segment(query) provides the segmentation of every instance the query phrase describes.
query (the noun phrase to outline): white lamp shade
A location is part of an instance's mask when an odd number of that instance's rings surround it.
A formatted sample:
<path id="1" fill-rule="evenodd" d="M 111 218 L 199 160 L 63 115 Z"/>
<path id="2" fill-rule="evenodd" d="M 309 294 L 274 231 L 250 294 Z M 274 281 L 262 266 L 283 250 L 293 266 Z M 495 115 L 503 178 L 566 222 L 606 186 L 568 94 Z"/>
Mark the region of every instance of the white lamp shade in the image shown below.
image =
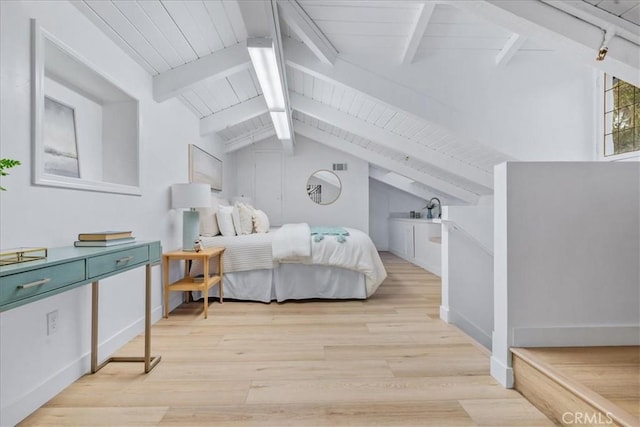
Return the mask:
<path id="1" fill-rule="evenodd" d="M 175 184 L 171 186 L 172 204 L 172 208 L 196 208 L 211 207 L 211 189 L 210 185 L 202 183 L 187 183 L 185 184 Z"/>

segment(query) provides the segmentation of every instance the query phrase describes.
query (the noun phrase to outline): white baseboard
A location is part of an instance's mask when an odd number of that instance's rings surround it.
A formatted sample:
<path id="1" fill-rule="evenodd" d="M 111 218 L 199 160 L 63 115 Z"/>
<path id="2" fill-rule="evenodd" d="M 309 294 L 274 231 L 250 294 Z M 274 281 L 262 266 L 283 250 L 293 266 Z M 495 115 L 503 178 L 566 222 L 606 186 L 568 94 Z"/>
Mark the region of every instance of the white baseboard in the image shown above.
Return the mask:
<path id="1" fill-rule="evenodd" d="M 548 327 L 514 328 L 512 332 L 513 340 L 511 347 L 564 347 L 593 346 L 640 345 L 640 327 L 633 325 L 613 325 L 611 326 L 587 326 L 565 327 Z"/>
<path id="2" fill-rule="evenodd" d="M 432 265 L 428 265 L 425 263 L 415 258 L 411 258 L 405 255 L 395 251 L 389 248 L 389 252 L 390 252 L 399 257 L 430 272 L 434 274 L 439 277 L 441 277 L 441 273 L 440 268 Z"/>
<path id="3" fill-rule="evenodd" d="M 90 371 L 90 350 L 77 359 L 53 374 L 43 382 L 9 404 L 0 408 L 0 426 L 12 426 L 17 424 L 45 403 L 78 379 Z M 144 316 L 118 332 L 98 345 L 99 362 L 112 354 L 136 336 L 144 331 Z M 151 315 L 153 324 L 162 317 L 162 305 L 153 309 Z"/>
<path id="4" fill-rule="evenodd" d="M 416 258 L 407 261 L 413 262 L 412 263 L 416 265 L 417 265 L 439 277 L 441 277 L 441 266 L 431 265 Z"/>
<path id="5" fill-rule="evenodd" d="M 454 310 L 450 309 L 448 311 L 448 323 L 452 323 L 490 351 L 492 348 L 492 339 L 490 334 L 488 334 L 467 318 Z"/>
<path id="6" fill-rule="evenodd" d="M 507 366 L 493 356 L 491 358 L 490 370 L 491 376 L 499 382 L 503 387 L 508 388 L 513 388 L 514 384 L 514 380 L 513 369 Z"/>
<path id="7" fill-rule="evenodd" d="M 450 320 L 449 312 L 449 308 L 441 305 L 440 308 L 440 319 L 447 323 L 451 323 Z"/>
<path id="8" fill-rule="evenodd" d="M 390 252 L 399 257 L 407 261 L 412 262 L 413 262 L 412 259 L 410 259 L 405 255 L 398 252 L 390 248 L 389 251 Z"/>
<path id="9" fill-rule="evenodd" d="M 90 368 L 90 357 L 87 355 L 76 360 L 52 375 L 38 386 L 6 406 L 3 406 L 0 410 L 0 426 L 14 426 L 79 378 L 88 372 Z"/>

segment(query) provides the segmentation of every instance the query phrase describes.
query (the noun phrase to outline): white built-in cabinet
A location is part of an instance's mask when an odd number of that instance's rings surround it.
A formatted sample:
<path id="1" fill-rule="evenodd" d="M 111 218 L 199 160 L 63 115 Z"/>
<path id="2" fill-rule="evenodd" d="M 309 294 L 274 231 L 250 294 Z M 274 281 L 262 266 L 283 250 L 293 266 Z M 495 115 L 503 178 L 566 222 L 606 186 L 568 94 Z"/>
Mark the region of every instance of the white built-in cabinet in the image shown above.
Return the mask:
<path id="1" fill-rule="evenodd" d="M 437 220 L 414 219 L 404 218 L 391 218 L 389 221 L 389 248 L 391 252 L 404 259 L 422 267 L 431 272 L 439 276 L 441 275 L 441 223 Z"/>

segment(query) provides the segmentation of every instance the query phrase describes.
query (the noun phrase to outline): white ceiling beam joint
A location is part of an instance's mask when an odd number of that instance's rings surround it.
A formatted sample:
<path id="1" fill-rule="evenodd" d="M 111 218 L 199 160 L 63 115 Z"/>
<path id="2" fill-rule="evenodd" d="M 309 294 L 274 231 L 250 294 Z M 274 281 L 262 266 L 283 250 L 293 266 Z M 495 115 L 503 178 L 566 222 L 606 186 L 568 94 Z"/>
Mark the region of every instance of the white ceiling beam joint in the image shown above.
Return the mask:
<path id="1" fill-rule="evenodd" d="M 225 153 L 230 153 L 236 151 L 253 144 L 273 136 L 275 136 L 275 130 L 272 125 L 268 125 L 261 128 L 259 128 L 247 134 L 242 135 L 227 141 L 224 144 L 224 149 Z"/>
<path id="2" fill-rule="evenodd" d="M 221 79 L 250 68 L 251 64 L 249 56 L 244 42 L 219 50 L 198 59 L 157 75 L 153 77 L 153 96 L 155 101 L 160 102 L 164 101 L 170 98 L 175 97 L 186 91 L 196 84 L 207 79 Z"/>
<path id="3" fill-rule="evenodd" d="M 283 18 L 287 24 L 313 53 L 322 62 L 328 65 L 332 65 L 338 55 L 337 50 L 311 18 L 307 14 L 296 0 L 278 0 L 278 8 Z"/>
<path id="4" fill-rule="evenodd" d="M 418 48 L 423 37 L 436 5 L 435 3 L 429 2 L 423 2 L 420 6 L 419 12 L 402 55 L 402 64 L 409 65 L 412 63 Z"/>
<path id="5" fill-rule="evenodd" d="M 217 132 L 234 125 L 254 118 L 268 112 L 266 104 L 262 95 L 260 95 L 225 109 L 208 116 L 200 119 L 200 135 L 204 136 L 211 133 Z"/>
<path id="6" fill-rule="evenodd" d="M 530 39 L 539 39 L 552 44 L 557 52 L 562 53 L 582 63 L 618 77 L 636 86 L 640 86 L 640 76 L 638 64 L 640 64 L 640 45 L 631 41 L 617 33 L 609 45 L 608 53 L 605 61 L 596 61 L 598 52 L 603 40 L 603 29 L 608 27 L 604 19 L 599 24 L 595 23 L 594 14 L 588 14 L 578 17 L 567 9 L 569 2 L 518 1 L 482 0 L 472 1 L 448 1 L 451 5 L 467 11 Z M 582 2 L 570 2 L 574 6 Z M 634 34 L 629 34 L 629 38 L 635 38 Z"/>
<path id="7" fill-rule="evenodd" d="M 640 33 L 635 24 L 584 1 L 548 0 L 541 0 L 551 6 L 571 14 L 587 22 L 590 22 L 603 30 L 614 28 L 617 35 L 634 43 L 640 46 Z"/>
<path id="8" fill-rule="evenodd" d="M 518 34 L 513 33 L 499 53 L 496 56 L 495 62 L 497 67 L 505 67 L 508 63 L 522 46 L 526 40 L 525 38 Z"/>

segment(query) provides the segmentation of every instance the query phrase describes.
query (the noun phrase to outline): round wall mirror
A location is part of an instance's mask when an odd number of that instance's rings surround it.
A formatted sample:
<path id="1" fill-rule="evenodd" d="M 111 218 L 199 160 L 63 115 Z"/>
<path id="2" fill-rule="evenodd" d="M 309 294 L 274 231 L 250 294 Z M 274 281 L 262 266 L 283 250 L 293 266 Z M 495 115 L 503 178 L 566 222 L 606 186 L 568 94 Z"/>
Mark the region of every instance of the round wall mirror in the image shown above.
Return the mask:
<path id="1" fill-rule="evenodd" d="M 313 173 L 309 178 L 307 182 L 307 193 L 310 199 L 316 203 L 322 205 L 327 205 L 336 201 L 341 192 L 341 182 L 338 176 L 330 170 L 321 170 Z"/>

